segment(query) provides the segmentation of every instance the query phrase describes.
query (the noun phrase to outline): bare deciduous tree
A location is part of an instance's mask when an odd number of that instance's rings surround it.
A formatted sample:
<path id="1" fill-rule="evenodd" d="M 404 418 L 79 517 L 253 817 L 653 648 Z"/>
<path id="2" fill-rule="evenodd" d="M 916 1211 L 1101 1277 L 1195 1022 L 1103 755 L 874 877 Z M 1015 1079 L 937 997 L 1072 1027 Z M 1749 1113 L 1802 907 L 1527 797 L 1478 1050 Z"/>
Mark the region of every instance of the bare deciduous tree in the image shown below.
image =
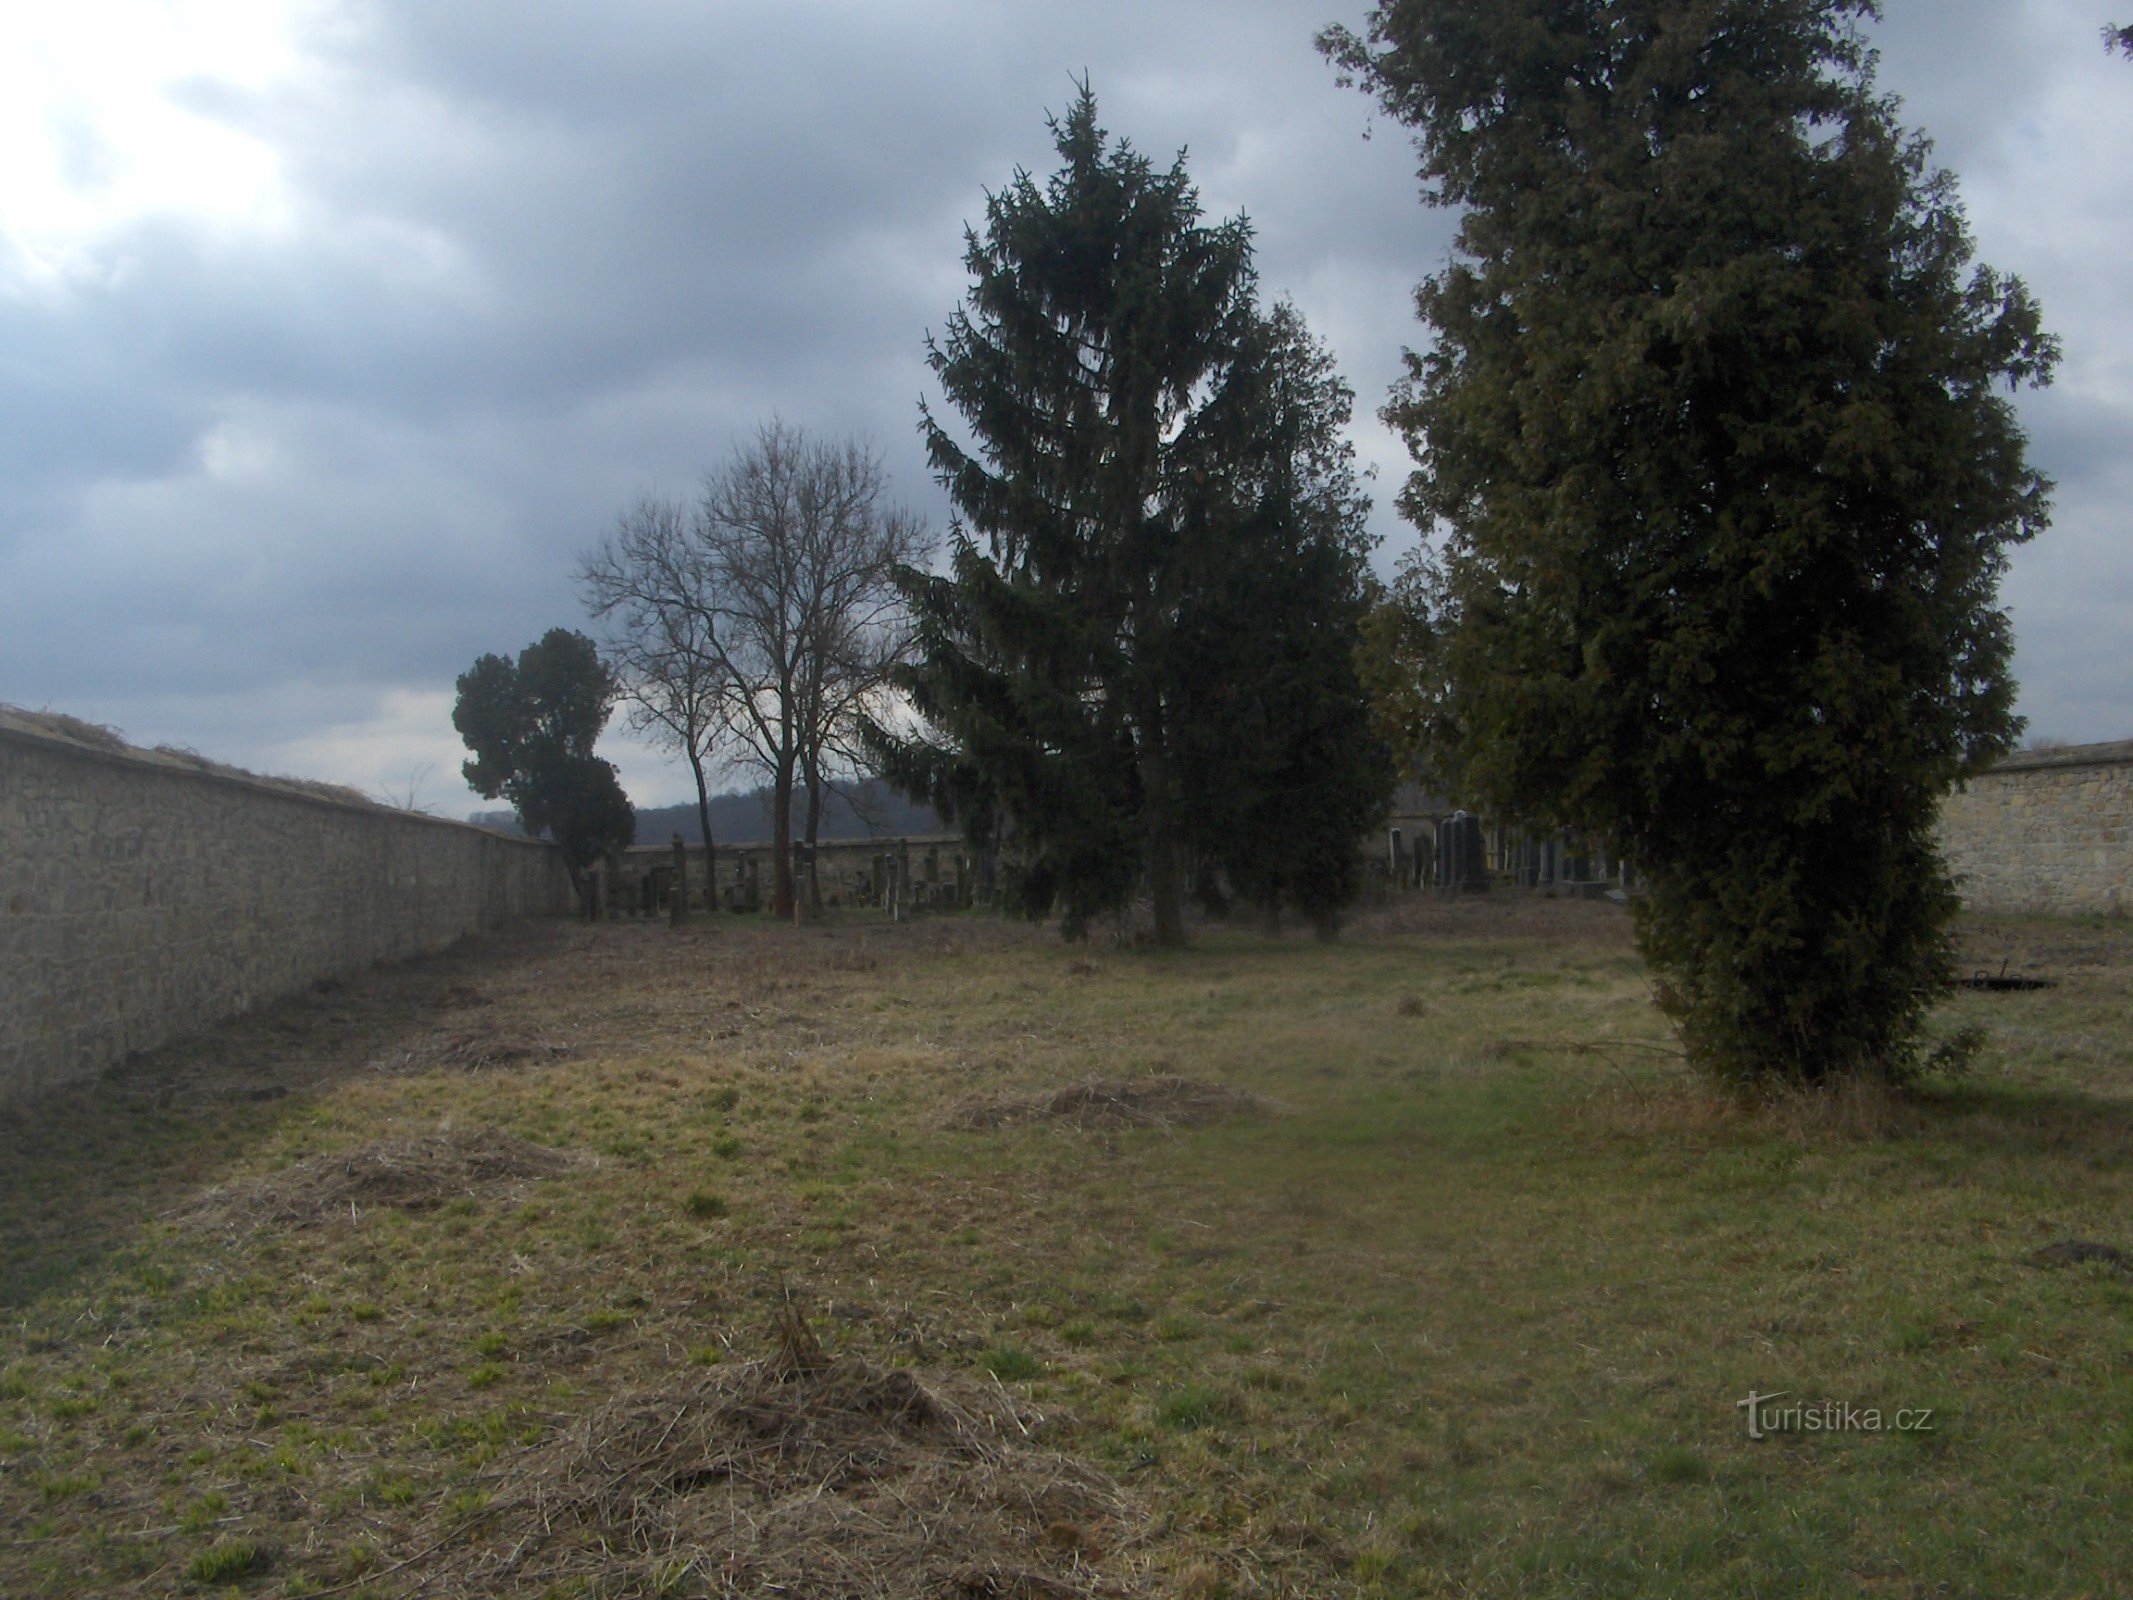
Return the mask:
<path id="1" fill-rule="evenodd" d="M 684 757 L 694 781 L 706 856 L 707 892 L 716 884 L 716 847 L 710 820 L 709 772 L 715 753 L 728 736 L 725 677 L 711 643 L 716 613 L 703 590 L 701 555 L 689 511 L 680 502 L 642 496 L 582 564 L 580 578 L 590 609 L 610 625 L 603 643 L 618 680 L 630 727 Z"/>
<path id="2" fill-rule="evenodd" d="M 653 688 L 637 702 L 665 708 L 652 722 L 679 748 L 689 748 L 693 714 L 708 713 L 706 750 L 725 741 L 739 762 L 763 772 L 773 793 L 773 910 L 788 915 L 793 909 L 792 814 L 796 789 L 805 794 L 804 841 L 813 846 L 829 786 L 858 768 L 856 725 L 862 713 L 881 714 L 887 669 L 909 652 L 909 622 L 890 572 L 926 558 L 931 536 L 914 516 L 888 503 L 886 476 L 877 452 L 859 442 L 818 440 L 775 420 L 708 477 L 694 514 L 657 501 L 642 502 L 584 562 L 580 576 L 591 608 L 615 627 L 614 657 L 626 676 Z"/>

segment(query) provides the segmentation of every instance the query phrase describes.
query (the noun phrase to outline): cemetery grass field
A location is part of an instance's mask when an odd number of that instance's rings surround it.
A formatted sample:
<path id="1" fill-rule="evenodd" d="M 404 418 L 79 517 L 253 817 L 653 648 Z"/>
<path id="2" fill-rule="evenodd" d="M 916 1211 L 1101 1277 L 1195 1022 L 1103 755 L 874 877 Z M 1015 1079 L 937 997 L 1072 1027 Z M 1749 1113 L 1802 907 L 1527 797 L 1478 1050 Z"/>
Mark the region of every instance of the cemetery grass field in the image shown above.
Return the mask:
<path id="1" fill-rule="evenodd" d="M 2125 922 L 1971 922 L 1965 965 L 2058 978 L 2049 991 L 1960 994 L 1934 1024 L 1986 1033 L 1969 1075 L 1906 1100 L 1864 1095 L 1743 1110 L 1685 1081 L 1616 908 L 1511 898 L 1366 913 L 1337 946 L 1212 927 L 1175 955 L 968 918 L 786 929 L 748 921 L 539 927 L 320 988 L 0 1123 L 0 1595 L 710 1595 L 769 1591 L 716 1551 L 605 1536 L 549 1513 L 594 1470 L 569 1451 L 617 1395 L 714 1395 L 730 1373 L 774 1373 L 787 1306 L 848 1371 L 901 1370 L 991 1416 L 1004 1452 L 1043 1450 L 1099 1470 L 1114 1497 L 1004 1533 L 960 1579 L 885 1574 L 880 1593 L 1439 1596 L 2107 1596 L 2133 1583 L 2133 1272 L 2036 1253 L 2068 1239 L 2133 1249 L 2133 932 Z M 1757 1441 L 1738 1402 L 1778 1394 Z"/>

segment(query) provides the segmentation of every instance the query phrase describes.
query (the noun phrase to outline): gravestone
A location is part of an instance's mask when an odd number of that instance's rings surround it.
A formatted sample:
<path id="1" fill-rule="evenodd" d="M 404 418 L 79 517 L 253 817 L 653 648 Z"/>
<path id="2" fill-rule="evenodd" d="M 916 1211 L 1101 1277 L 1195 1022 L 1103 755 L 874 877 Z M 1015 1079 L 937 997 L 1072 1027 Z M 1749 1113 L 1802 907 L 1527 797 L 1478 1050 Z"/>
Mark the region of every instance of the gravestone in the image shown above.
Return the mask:
<path id="1" fill-rule="evenodd" d="M 1437 829 L 1436 851 L 1438 886 L 1441 892 L 1451 894 L 1484 891 L 1489 886 L 1485 845 L 1480 820 L 1470 813 L 1459 811 L 1441 821 Z"/>

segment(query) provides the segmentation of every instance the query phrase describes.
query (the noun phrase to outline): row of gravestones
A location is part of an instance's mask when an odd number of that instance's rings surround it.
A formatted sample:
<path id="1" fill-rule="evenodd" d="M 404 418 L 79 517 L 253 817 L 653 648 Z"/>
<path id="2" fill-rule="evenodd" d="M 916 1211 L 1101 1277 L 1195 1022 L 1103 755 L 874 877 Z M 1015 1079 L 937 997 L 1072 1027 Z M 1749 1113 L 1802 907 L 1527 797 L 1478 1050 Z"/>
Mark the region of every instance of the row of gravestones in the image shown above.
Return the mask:
<path id="1" fill-rule="evenodd" d="M 1390 882 L 1403 888 L 1418 888 L 1430 883 L 1446 895 L 1487 891 L 1491 881 L 1486 839 L 1480 818 L 1462 810 L 1440 820 L 1431 839 L 1419 840 L 1410 848 L 1399 829 L 1390 830 L 1387 869 Z M 1559 874 L 1582 879 L 1589 864 L 1582 858 L 1569 858 L 1555 842 L 1521 844 L 1511 868 L 1513 878 L 1530 886 L 1555 882 Z"/>
<path id="2" fill-rule="evenodd" d="M 856 897 L 862 903 L 872 902 L 898 921 L 914 910 L 955 910 L 990 904 L 993 897 L 992 859 L 988 853 L 955 856 L 946 873 L 938 847 L 928 848 L 920 872 L 915 876 L 908 846 L 894 851 L 877 853 L 870 859 L 869 870 L 857 876 Z"/>
<path id="3" fill-rule="evenodd" d="M 1439 822 L 1436 832 L 1437 887 L 1446 894 L 1483 891 L 1489 887 L 1487 855 L 1480 818 L 1460 810 Z"/>
<path id="4" fill-rule="evenodd" d="M 943 876 L 938 849 L 928 851 L 921 878 L 914 883 L 909 849 L 876 853 L 855 883 L 858 900 L 875 903 L 897 920 L 920 909 L 950 910 L 992 902 L 993 876 L 990 856 L 956 857 L 951 875 Z M 1491 881 L 1484 831 L 1479 817 L 1461 810 L 1437 823 L 1430 860 L 1405 845 L 1399 829 L 1391 830 L 1389 870 L 1393 882 L 1418 888 L 1430 876 L 1441 894 L 1485 892 Z M 603 884 L 595 899 L 602 913 L 652 915 L 663 909 L 678 923 L 688 911 L 686 848 L 676 834 L 670 863 L 651 868 L 611 906 Z M 1525 851 L 1512 870 L 1515 878 L 1530 884 L 1556 881 L 1559 866 L 1571 880 L 1587 877 L 1587 862 L 1559 857 L 1560 847 L 1548 842 Z M 754 911 L 761 907 L 758 859 L 748 856 L 735 858 L 733 883 L 724 903 L 729 910 Z M 803 844 L 794 845 L 795 883 L 805 883 L 814 866 L 813 853 Z M 676 884 L 684 886 L 682 894 L 671 893 Z"/>
<path id="5" fill-rule="evenodd" d="M 1440 821 L 1433 830 L 1410 843 L 1401 828 L 1389 829 L 1385 861 L 1373 868 L 1373 874 L 1382 873 L 1381 883 L 1403 891 L 1432 886 L 1445 893 L 1478 892 L 1490 886 L 1486 849 L 1479 819 L 1462 811 Z"/>
<path id="6" fill-rule="evenodd" d="M 871 856 L 868 869 L 849 875 L 854 903 L 876 905 L 898 920 L 916 910 L 951 910 L 992 903 L 995 877 L 991 854 L 955 855 L 945 874 L 939 848 L 929 848 L 917 875 L 907 847 Z M 671 860 L 651 867 L 629 879 L 621 878 L 619 869 L 604 861 L 592 867 L 594 917 L 667 915 L 677 922 L 685 919 L 692 905 L 686 847 L 677 833 L 673 841 Z M 736 912 L 758 912 L 763 906 L 759 855 L 735 854 L 731 879 L 718 899 L 724 909 Z M 798 842 L 792 847 L 795 886 L 805 886 L 816 866 L 816 852 Z"/>
<path id="7" fill-rule="evenodd" d="M 1525 838 L 1508 849 L 1505 864 L 1512 881 L 1526 887 L 1568 891 L 1591 897 L 1610 889 L 1609 863 L 1555 838 Z M 1480 818 L 1461 810 L 1442 820 L 1436 829 L 1436 883 L 1441 892 L 1452 894 L 1487 890 L 1491 879 L 1486 842 Z M 1632 881 L 1626 866 L 1618 871 L 1624 886 Z"/>

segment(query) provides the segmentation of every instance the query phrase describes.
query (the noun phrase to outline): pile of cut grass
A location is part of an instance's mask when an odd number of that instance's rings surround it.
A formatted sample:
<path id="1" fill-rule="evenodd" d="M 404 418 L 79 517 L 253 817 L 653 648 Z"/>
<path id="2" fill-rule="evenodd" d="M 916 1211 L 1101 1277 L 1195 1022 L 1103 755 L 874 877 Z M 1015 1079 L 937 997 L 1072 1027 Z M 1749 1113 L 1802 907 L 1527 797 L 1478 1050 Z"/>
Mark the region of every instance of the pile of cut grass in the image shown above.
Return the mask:
<path id="1" fill-rule="evenodd" d="M 486 1127 L 383 1139 L 304 1158 L 288 1166 L 212 1189 L 177 1212 L 184 1221 L 228 1231 L 305 1228 L 359 1218 L 362 1211 L 379 1205 L 416 1213 L 477 1196 L 516 1197 L 533 1181 L 557 1177 L 583 1163 L 581 1158 Z"/>
<path id="2" fill-rule="evenodd" d="M 1129 1595 L 1130 1583 L 1105 1569 L 1138 1536 L 1137 1515 L 1109 1477 L 1033 1442 L 1042 1414 L 960 1373 L 925 1374 L 842 1356 L 797 1363 L 784 1350 L 695 1377 L 672 1373 L 607 1400 L 570 1427 L 496 1463 L 482 1478 L 489 1498 L 464 1526 L 439 1537 L 439 1558 L 423 1565 L 426 1584 L 478 1594 L 525 1588 L 704 1593 L 832 1594 L 860 1600 L 927 1600 L 940 1594 L 1075 1597 Z"/>

